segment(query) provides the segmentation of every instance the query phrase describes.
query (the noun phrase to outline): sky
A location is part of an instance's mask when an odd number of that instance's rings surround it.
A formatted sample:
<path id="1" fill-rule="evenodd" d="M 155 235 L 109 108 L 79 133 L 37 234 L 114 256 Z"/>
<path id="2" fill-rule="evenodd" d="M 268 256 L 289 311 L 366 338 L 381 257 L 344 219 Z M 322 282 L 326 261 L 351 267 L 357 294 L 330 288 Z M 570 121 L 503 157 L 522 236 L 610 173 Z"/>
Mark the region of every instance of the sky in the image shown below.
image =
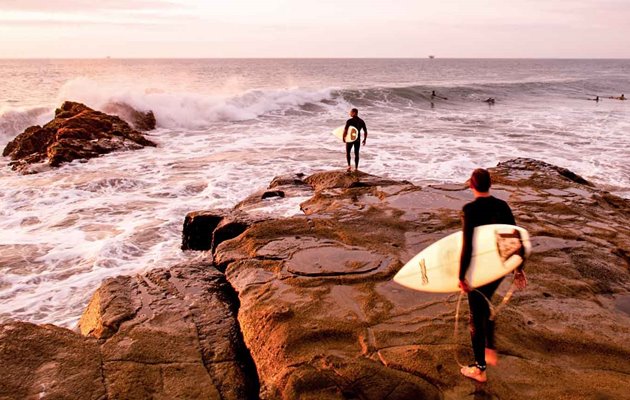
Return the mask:
<path id="1" fill-rule="evenodd" d="M 53 0 L 0 0 L 0 58 L 154 58 L 277 57 L 405 57 L 511 58 L 630 58 L 630 0 L 286 0 Z"/>

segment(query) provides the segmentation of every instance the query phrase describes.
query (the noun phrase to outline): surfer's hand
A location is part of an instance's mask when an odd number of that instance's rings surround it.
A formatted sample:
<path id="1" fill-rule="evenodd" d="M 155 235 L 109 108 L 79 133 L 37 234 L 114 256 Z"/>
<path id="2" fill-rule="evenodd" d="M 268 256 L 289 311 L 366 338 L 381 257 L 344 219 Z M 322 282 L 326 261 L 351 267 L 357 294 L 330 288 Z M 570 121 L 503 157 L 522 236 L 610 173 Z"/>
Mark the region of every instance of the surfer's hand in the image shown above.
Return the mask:
<path id="1" fill-rule="evenodd" d="M 514 283 L 517 289 L 522 290 L 527 286 L 527 279 L 525 275 L 524 271 L 517 271 L 515 274 L 514 279 Z"/>
<path id="2" fill-rule="evenodd" d="M 472 290 L 471 289 L 467 281 L 465 280 L 460 280 L 459 282 L 459 286 L 462 291 L 466 293 L 468 293 Z"/>
<path id="3" fill-rule="evenodd" d="M 365 138 L 362 142 L 362 145 L 366 145 L 366 141 Z"/>

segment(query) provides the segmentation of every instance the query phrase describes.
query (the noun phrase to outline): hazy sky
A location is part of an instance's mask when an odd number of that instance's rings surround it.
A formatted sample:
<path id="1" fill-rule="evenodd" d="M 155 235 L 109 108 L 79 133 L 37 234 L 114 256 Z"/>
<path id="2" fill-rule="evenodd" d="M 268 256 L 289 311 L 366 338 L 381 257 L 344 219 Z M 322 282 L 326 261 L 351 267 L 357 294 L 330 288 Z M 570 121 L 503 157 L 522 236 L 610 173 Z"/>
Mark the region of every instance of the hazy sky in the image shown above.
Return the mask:
<path id="1" fill-rule="evenodd" d="M 473 57 L 630 58 L 630 0 L 294 0 L 87 0 L 0 0 L 0 57 L 9 58 L 35 57 L 299 57 L 425 57 L 431 53 L 439 57 Z"/>

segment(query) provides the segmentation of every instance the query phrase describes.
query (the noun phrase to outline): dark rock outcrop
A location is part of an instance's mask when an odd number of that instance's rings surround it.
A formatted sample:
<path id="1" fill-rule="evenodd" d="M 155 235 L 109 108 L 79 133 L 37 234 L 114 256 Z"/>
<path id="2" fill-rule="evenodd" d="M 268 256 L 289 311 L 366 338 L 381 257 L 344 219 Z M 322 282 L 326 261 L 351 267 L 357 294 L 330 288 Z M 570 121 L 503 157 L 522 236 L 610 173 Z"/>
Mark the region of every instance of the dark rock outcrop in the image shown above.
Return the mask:
<path id="1" fill-rule="evenodd" d="M 148 146 L 157 146 L 154 142 L 147 139 L 140 133 L 134 130 L 124 121 L 118 117 L 105 114 L 94 110 L 80 103 L 64 102 L 62 106 L 55 111 L 55 118 L 42 127 L 36 126 L 30 127 L 6 145 L 2 155 L 9 157 L 13 160 L 10 164 L 14 170 L 18 170 L 25 173 L 37 171 L 29 165 L 47 161 L 51 167 L 57 167 L 64 163 L 79 159 L 88 159 L 119 150 L 133 150 Z"/>
<path id="2" fill-rule="evenodd" d="M 630 201 L 577 181 L 560 168 L 533 160 L 518 159 L 502 163 L 492 170 L 495 196 L 509 200 L 518 221 L 532 235 L 533 253 L 527 263 L 529 286 L 515 295 L 497 316 L 500 368 L 489 368 L 489 383 L 479 386 L 460 376 L 456 359 L 470 360 L 471 354 L 464 313 L 457 336 L 453 331 L 456 296 L 415 292 L 396 285 L 391 278 L 416 252 L 460 227 L 460 208 L 472 198 L 463 185 L 438 185 L 424 188 L 368 175 L 331 171 L 308 176 L 289 176 L 276 179 L 272 189 L 284 192 L 286 197 L 264 198 L 264 192 L 251 197 L 232 210 L 202 211 L 187 215 L 183 247 L 205 249 L 194 263 L 152 271 L 140 276 L 109 279 L 96 291 L 80 322 L 81 335 L 59 328 L 16 323 L 0 325 L 0 364 L 10 367 L 0 370 L 0 398 L 37 397 L 43 384 L 60 397 L 72 392 L 83 398 L 145 398 L 302 399 L 451 399 L 470 398 L 567 399 L 626 398 L 630 371 L 630 269 Z M 272 202 L 287 202 L 310 195 L 300 206 L 303 213 L 283 218 L 257 215 L 258 210 Z M 507 291 L 509 277 L 498 292 Z"/>
<path id="3" fill-rule="evenodd" d="M 156 128 L 156 118 L 152 111 L 142 112 L 135 109 L 126 103 L 120 102 L 112 102 L 106 104 L 102 109 L 103 112 L 117 116 L 130 124 L 135 129 L 141 131 L 149 131 Z"/>

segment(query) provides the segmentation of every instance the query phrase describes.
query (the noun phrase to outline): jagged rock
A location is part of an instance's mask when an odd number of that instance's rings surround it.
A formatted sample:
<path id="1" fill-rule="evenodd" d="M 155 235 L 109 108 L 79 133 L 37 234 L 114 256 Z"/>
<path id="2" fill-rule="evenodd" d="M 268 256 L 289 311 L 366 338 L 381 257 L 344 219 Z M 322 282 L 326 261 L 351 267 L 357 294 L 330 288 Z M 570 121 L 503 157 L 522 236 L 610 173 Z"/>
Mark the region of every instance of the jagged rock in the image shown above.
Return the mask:
<path id="1" fill-rule="evenodd" d="M 149 397 L 239 399 L 255 398 L 258 390 L 257 377 L 248 352 L 242 345 L 241 334 L 236 321 L 238 300 L 223 275 L 210 266 L 183 265 L 164 270 L 155 270 L 136 278 L 119 278 L 107 280 L 94 295 L 79 324 L 82 333 L 99 339 L 109 397 L 115 398 L 145 398 Z"/>
<path id="2" fill-rule="evenodd" d="M 182 232 L 182 250 L 197 250 L 204 251 L 212 249 L 212 245 L 213 233 L 220 222 L 229 214 L 229 210 L 214 210 L 210 211 L 205 211 L 191 212 L 186 215 Z"/>
<path id="3" fill-rule="evenodd" d="M 131 125 L 135 129 L 141 131 L 149 131 L 155 129 L 156 125 L 156 118 L 152 111 L 142 112 L 135 109 L 126 103 L 120 102 L 109 102 L 102 109 L 103 112 L 114 115 L 119 117 Z"/>
<path id="4" fill-rule="evenodd" d="M 14 170 L 18 170 L 24 173 L 37 172 L 37 168 L 30 167 L 31 164 L 40 163 L 47 160 L 50 167 L 57 167 L 66 162 L 70 162 L 77 159 L 88 159 L 119 150 L 132 150 L 139 149 L 145 146 L 157 146 L 153 142 L 147 139 L 117 116 L 111 116 L 94 110 L 80 103 L 64 102 L 62 106 L 55 111 L 55 118 L 42 127 L 36 126 L 30 127 L 7 144 L 2 155 L 9 157 L 13 160 L 10 164 Z"/>
<path id="5" fill-rule="evenodd" d="M 182 250 L 210 250 L 214 251 L 219 244 L 226 240 L 233 239 L 242 233 L 250 226 L 257 221 L 264 219 L 264 217 L 251 216 L 235 208 L 234 210 L 219 210 L 192 212 L 187 214 L 185 218 L 182 234 Z"/>

